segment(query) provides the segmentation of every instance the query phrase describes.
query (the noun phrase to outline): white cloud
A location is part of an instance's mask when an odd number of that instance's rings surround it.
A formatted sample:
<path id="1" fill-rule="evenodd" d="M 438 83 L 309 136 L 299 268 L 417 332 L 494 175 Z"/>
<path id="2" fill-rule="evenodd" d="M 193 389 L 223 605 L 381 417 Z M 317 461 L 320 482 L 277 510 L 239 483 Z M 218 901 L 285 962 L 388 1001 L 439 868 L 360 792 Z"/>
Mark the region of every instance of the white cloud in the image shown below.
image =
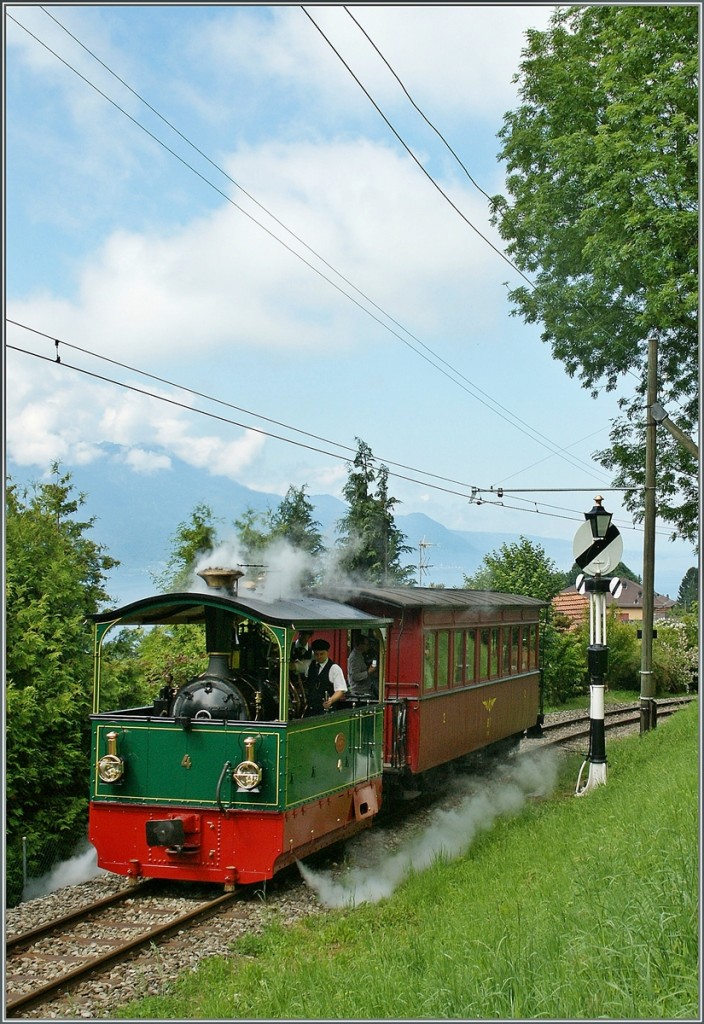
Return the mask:
<path id="1" fill-rule="evenodd" d="M 149 475 L 161 470 L 167 470 L 172 468 L 172 460 L 166 455 L 158 453 L 146 451 L 139 447 L 128 450 L 124 458 L 124 462 L 138 474 Z"/>
<path id="2" fill-rule="evenodd" d="M 49 365 L 47 373 L 34 375 L 32 358 L 8 353 L 8 367 L 12 385 L 7 394 L 6 450 L 9 458 L 18 464 L 46 466 L 54 460 L 79 465 L 108 457 L 102 444 L 118 445 L 122 450 L 120 457 L 137 472 L 147 473 L 170 468 L 172 456 L 212 474 L 237 479 L 263 451 L 265 439 L 261 433 L 223 425 L 222 435 L 199 433 L 206 421 L 184 409 L 168 406 L 157 400 L 125 391 L 116 392 L 114 387 L 75 376 L 69 368 Z M 156 395 L 170 397 L 166 389 L 149 388 Z"/>
<path id="3" fill-rule="evenodd" d="M 221 351 L 229 357 L 238 349 L 316 351 L 333 336 L 337 348 L 360 348 L 370 336 L 386 342 L 391 337 L 332 286 L 224 201 L 218 211 L 162 234 L 115 231 L 84 264 L 80 273 L 79 296 L 75 303 L 43 293 L 10 305 L 10 317 L 99 352 L 145 367 L 167 358 L 170 365 Z M 256 181 L 260 201 L 392 317 L 412 324 L 415 332 L 434 329 L 440 311 L 450 326 L 465 323 L 471 310 L 474 331 L 483 329 L 482 298 L 495 271 L 485 246 L 426 183 L 414 167 L 386 147 L 362 141 L 345 144 L 267 145 L 231 156 L 244 181 Z M 368 302 L 278 227 L 275 231 L 307 260 L 367 307 Z M 490 235 L 482 202 L 463 189 L 463 208 Z M 253 215 L 268 226 L 272 219 L 256 209 Z"/>
<path id="4" fill-rule="evenodd" d="M 348 8 L 419 105 L 432 118 L 433 112 L 454 118 L 459 114 L 498 118 L 515 99 L 515 87 L 511 81 L 518 65 L 527 27 L 546 28 L 553 8 L 545 5 L 444 5 L 440 4 L 396 5 L 375 4 Z M 310 8 L 310 14 L 332 45 L 298 7 L 275 7 L 245 16 L 239 12 L 221 16 L 192 43 L 196 53 L 205 53 L 216 66 L 229 70 L 230 76 L 246 75 L 254 81 L 280 81 L 313 104 L 327 103 L 331 110 L 348 117 L 356 110 L 377 119 L 378 115 L 331 47 L 336 49 L 380 105 L 406 109 L 408 102 L 395 78 L 341 4 Z"/>

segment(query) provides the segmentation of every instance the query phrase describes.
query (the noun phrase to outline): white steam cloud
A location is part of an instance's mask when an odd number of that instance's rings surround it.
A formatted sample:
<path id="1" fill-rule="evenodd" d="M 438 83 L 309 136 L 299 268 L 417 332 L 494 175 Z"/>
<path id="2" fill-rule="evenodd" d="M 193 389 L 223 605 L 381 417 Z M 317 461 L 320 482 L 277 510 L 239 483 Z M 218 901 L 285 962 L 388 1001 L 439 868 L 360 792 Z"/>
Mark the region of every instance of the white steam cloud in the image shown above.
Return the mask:
<path id="1" fill-rule="evenodd" d="M 440 858 L 451 860 L 463 855 L 479 833 L 490 828 L 499 816 L 518 813 L 530 797 L 545 797 L 553 790 L 557 777 L 557 756 L 549 750 L 517 757 L 512 763 L 503 763 L 489 779 L 457 779 L 451 792 L 461 799 L 452 809 L 436 809 L 421 832 L 390 856 L 383 846 L 383 837 L 373 830 L 349 845 L 347 851 L 353 860 L 363 862 L 363 866 L 353 866 L 344 880 L 335 880 L 331 871 L 315 872 L 299 861 L 299 869 L 306 883 L 316 892 L 322 904 L 331 907 L 353 906 L 363 903 L 375 903 L 387 897 L 413 872 L 421 871 Z"/>
<path id="2" fill-rule="evenodd" d="M 75 854 L 70 858 L 56 865 L 47 873 L 40 877 L 28 880 L 23 890 L 23 902 L 41 897 L 67 886 L 77 885 L 91 880 L 106 873 L 97 866 L 97 852 L 92 845 L 85 841 L 80 846 Z"/>
<path id="3" fill-rule="evenodd" d="M 237 591 L 242 596 L 248 595 L 255 596 L 259 601 L 270 602 L 300 597 L 312 578 L 317 578 L 323 588 L 333 586 L 354 589 L 360 585 L 359 581 L 348 577 L 340 567 L 340 552 L 334 548 L 327 549 L 321 556 L 316 557 L 292 545 L 284 539 L 276 539 L 257 556 L 257 564 L 248 563 L 238 541 L 232 540 L 222 542 L 213 551 L 201 554 L 197 557 L 187 588 L 190 592 L 203 593 L 208 591 L 208 584 L 197 574 L 207 568 L 238 569 L 244 574 L 237 583 Z"/>

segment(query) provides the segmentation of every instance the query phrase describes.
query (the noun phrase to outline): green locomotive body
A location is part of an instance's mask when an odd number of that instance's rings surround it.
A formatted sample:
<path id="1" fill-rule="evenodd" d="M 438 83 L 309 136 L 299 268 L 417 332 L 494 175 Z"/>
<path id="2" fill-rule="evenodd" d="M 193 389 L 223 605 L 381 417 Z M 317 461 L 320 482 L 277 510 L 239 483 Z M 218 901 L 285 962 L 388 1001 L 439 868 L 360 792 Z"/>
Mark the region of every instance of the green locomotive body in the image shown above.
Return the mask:
<path id="1" fill-rule="evenodd" d="M 371 824 L 380 807 L 383 764 L 383 709 L 379 700 L 351 703 L 324 714 L 307 715 L 304 685 L 292 682 L 291 653 L 296 636 L 304 630 L 329 640 L 333 660 L 344 663 L 353 629 L 373 635 L 382 659 L 387 621 L 344 605 L 316 598 L 269 602 L 239 596 L 222 592 L 158 595 L 95 618 L 95 675 L 89 832 L 101 867 L 138 878 L 153 877 L 238 884 L 264 880 L 289 863 Z M 207 669 L 176 693 L 159 694 L 152 705 L 124 710 L 100 711 L 103 642 L 111 628 L 169 626 L 202 624 L 209 661 Z"/>

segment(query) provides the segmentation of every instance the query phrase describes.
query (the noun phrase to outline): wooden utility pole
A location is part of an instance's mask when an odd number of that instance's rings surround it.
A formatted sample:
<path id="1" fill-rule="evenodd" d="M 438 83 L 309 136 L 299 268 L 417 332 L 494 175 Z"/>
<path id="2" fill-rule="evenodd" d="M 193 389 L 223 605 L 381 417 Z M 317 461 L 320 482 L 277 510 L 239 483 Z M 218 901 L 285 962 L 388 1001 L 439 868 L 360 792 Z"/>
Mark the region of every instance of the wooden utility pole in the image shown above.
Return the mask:
<path id="1" fill-rule="evenodd" d="M 657 398 L 657 372 L 658 344 L 656 336 L 652 336 L 648 343 L 645 467 L 644 521 L 643 574 L 643 607 L 641 657 L 640 730 L 641 734 L 655 727 L 656 721 L 655 686 L 652 669 L 652 651 L 654 616 L 654 578 L 656 499 L 656 421 L 653 415 L 653 406 Z"/>

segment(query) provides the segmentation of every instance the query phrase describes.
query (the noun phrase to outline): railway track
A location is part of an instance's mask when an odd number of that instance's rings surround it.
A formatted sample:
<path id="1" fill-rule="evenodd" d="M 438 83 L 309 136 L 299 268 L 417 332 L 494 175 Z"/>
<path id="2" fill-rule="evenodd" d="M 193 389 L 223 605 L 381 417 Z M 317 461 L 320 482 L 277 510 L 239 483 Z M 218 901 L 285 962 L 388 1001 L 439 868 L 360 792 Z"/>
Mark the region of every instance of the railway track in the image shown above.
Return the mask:
<path id="1" fill-rule="evenodd" d="M 177 932 L 218 912 L 237 898 L 235 894 L 218 892 L 217 896 L 198 899 L 171 898 L 158 891 L 158 886 L 149 882 L 126 889 L 22 934 L 13 936 L 7 941 L 5 973 L 6 995 L 5 1011 L 8 1018 L 18 1017 L 24 1011 L 66 994 L 72 987 L 128 958 L 143 947 L 163 941 Z"/>
<path id="2" fill-rule="evenodd" d="M 590 725 L 589 712 L 578 712 L 572 717 L 549 718 L 542 726 L 543 736 L 535 741 L 543 746 L 563 746 L 590 736 Z M 640 703 L 604 709 L 604 723 L 606 734 L 640 725 Z M 657 717 L 662 718 L 671 715 L 691 702 L 694 697 L 682 697 L 657 700 Z"/>
<path id="3" fill-rule="evenodd" d="M 122 962 L 132 961 L 139 950 L 154 960 L 149 948 L 164 942 L 176 933 L 190 929 L 193 937 L 203 919 L 222 910 L 224 920 L 232 913 L 243 915 L 248 911 L 231 906 L 237 900 L 234 894 L 223 895 L 219 886 L 205 895 L 192 892 L 187 898 L 180 886 L 178 897 L 170 895 L 174 890 L 163 883 L 152 881 L 129 887 L 18 935 L 10 935 L 6 945 L 6 1015 L 8 1019 L 19 1017 L 38 1017 L 45 1006 L 72 999 L 71 993 L 85 981 L 112 988 L 108 975 Z M 522 741 L 531 747 L 569 746 L 590 736 L 588 711 L 571 714 L 548 715 L 540 738 Z M 608 731 L 635 730 L 640 723 L 640 704 L 634 703 L 605 709 L 605 726 Z M 681 698 L 657 702 L 659 718 L 673 713 L 695 698 Z M 225 925 L 228 936 L 233 939 L 238 929 L 234 921 Z M 394 827 L 395 817 L 390 814 L 388 819 L 379 831 Z M 81 1000 L 81 1008 L 85 1007 L 83 996 L 77 994 L 72 998 Z M 286 888 L 282 877 L 274 888 Z M 265 906 L 257 898 L 254 905 L 258 908 Z M 190 943 L 196 940 L 188 936 L 182 942 Z M 247 924 L 248 932 L 257 925 Z M 431 806 L 441 795 L 436 793 Z"/>

